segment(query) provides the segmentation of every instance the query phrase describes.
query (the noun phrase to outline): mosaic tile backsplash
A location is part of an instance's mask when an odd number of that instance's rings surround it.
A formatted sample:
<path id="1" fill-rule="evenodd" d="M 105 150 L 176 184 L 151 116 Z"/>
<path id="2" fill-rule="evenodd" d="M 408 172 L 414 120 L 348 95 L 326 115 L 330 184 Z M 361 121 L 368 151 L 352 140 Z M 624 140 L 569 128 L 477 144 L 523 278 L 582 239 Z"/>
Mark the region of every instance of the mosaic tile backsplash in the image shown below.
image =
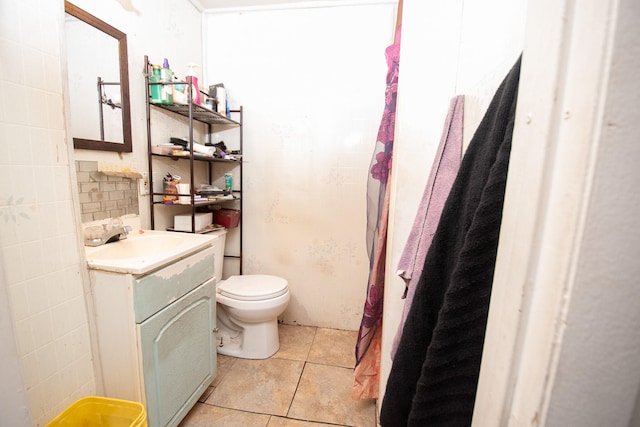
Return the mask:
<path id="1" fill-rule="evenodd" d="M 111 176 L 98 171 L 98 161 L 76 161 L 76 170 L 82 223 L 130 214 L 139 214 L 137 180 L 125 177 Z"/>

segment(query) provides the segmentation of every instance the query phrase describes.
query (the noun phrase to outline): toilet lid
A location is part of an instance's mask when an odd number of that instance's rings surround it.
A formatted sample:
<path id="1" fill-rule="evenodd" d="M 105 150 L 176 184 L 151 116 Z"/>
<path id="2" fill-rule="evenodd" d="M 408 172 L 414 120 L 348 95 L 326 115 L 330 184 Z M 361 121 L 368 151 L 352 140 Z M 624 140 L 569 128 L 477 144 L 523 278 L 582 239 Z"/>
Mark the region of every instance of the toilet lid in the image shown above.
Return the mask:
<path id="1" fill-rule="evenodd" d="M 288 284 L 286 280 L 277 276 L 265 275 L 239 275 L 237 276 L 232 276 L 218 285 L 217 292 L 227 297 L 239 300 L 252 301 L 263 300 L 277 297 L 286 293 L 288 289 Z"/>

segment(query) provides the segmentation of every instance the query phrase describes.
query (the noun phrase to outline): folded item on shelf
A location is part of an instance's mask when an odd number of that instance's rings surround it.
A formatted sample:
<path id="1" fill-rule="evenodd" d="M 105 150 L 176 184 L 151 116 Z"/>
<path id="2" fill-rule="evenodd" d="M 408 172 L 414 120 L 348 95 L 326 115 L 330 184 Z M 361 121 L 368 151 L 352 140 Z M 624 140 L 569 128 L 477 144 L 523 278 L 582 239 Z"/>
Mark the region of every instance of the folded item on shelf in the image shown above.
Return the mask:
<path id="1" fill-rule="evenodd" d="M 215 148 L 213 147 L 208 147 L 204 145 L 197 143 L 198 142 L 193 142 L 193 149 L 194 153 L 200 153 L 208 156 L 212 156 L 215 152 Z"/>
<path id="2" fill-rule="evenodd" d="M 225 196 L 231 194 L 226 190 L 222 190 L 204 189 L 206 190 L 202 190 L 198 191 L 198 194 L 205 196 Z"/>
<path id="3" fill-rule="evenodd" d="M 153 154 L 163 154 L 167 155 L 171 154 L 175 150 L 182 150 L 182 147 L 180 145 L 170 144 L 158 144 L 160 145 L 152 146 L 151 149 Z"/>
<path id="4" fill-rule="evenodd" d="M 171 152 L 171 155 L 176 156 L 181 156 L 185 157 L 190 156 L 190 153 L 191 152 L 180 149 L 176 149 Z"/>

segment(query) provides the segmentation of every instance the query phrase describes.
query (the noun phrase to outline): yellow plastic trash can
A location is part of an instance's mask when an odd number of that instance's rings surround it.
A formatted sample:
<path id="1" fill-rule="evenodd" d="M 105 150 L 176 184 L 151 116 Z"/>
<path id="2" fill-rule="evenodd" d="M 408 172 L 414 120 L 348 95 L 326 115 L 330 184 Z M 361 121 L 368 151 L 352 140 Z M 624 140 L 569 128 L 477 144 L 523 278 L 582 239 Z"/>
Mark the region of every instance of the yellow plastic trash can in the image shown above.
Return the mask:
<path id="1" fill-rule="evenodd" d="M 143 405 L 138 402 L 109 398 L 93 396 L 89 396 L 78 400 L 71 405 L 50 422 L 46 427 L 62 427 L 71 426 L 94 427 L 147 427 L 146 413 Z"/>

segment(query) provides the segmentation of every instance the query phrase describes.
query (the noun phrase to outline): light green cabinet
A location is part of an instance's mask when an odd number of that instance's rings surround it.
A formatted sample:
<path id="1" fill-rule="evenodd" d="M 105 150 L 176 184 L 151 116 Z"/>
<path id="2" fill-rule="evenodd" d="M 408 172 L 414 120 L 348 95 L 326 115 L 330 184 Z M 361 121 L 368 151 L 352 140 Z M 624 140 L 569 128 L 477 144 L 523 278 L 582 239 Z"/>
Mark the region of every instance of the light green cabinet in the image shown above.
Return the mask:
<path id="1" fill-rule="evenodd" d="M 158 426 L 175 425 L 184 417 L 213 380 L 216 370 L 214 359 L 211 355 L 215 353 L 213 332 L 215 316 L 211 316 L 215 309 L 215 285 L 212 279 L 149 318 L 139 325 L 148 419 L 159 420 Z"/>
<path id="2" fill-rule="evenodd" d="M 216 355 L 214 333 L 216 314 L 213 247 L 208 248 L 167 265 L 160 269 L 143 276 L 96 270 L 90 272 L 97 331 L 98 355 L 105 395 L 109 397 L 138 401 L 145 405 L 149 427 L 176 426 L 194 405 L 216 376 Z"/>

